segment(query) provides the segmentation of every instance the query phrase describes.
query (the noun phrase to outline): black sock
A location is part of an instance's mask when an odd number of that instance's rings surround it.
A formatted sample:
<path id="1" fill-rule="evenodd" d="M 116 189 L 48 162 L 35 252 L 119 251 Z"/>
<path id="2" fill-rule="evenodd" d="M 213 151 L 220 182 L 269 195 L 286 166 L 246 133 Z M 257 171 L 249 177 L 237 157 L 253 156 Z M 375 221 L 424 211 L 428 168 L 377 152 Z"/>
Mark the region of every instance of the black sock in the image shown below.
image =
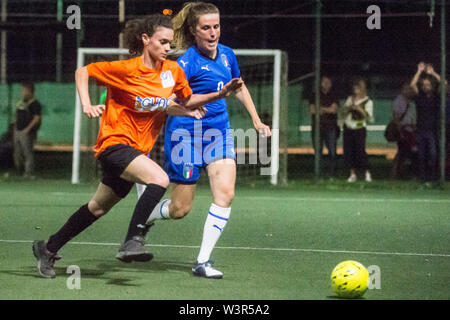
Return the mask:
<path id="1" fill-rule="evenodd" d="M 59 231 L 50 237 L 47 244 L 47 248 L 50 252 L 55 253 L 70 240 L 79 234 L 97 220 L 98 218 L 91 213 L 88 208 L 87 203 L 77 210 L 60 229 Z"/>
<path id="2" fill-rule="evenodd" d="M 166 188 L 160 186 L 155 184 L 149 184 L 137 203 L 131 219 L 129 227 L 125 241 L 132 239 L 136 235 L 144 236 L 148 228 L 145 228 L 146 223 L 151 213 L 155 207 L 159 202 L 163 196 L 166 190 Z"/>

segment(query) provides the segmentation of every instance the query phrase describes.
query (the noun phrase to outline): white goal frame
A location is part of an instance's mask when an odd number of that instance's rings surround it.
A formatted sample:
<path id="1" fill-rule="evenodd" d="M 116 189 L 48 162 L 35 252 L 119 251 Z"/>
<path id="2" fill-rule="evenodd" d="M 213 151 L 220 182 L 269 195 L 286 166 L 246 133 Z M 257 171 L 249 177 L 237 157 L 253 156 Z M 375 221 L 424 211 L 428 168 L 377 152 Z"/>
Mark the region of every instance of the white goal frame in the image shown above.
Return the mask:
<path id="1" fill-rule="evenodd" d="M 279 145 L 279 126 L 281 97 L 280 93 L 281 89 L 281 67 L 282 50 L 260 49 L 235 49 L 234 52 L 237 56 L 272 56 L 274 60 L 273 85 L 273 103 L 271 149 L 270 178 L 271 185 L 278 185 L 279 155 L 280 150 Z M 72 169 L 72 176 L 71 180 L 72 184 L 78 184 L 80 181 L 80 163 L 82 108 L 80 98 L 76 91 L 74 126 Z M 129 55 L 128 49 L 120 48 L 78 48 L 77 55 L 77 68 L 82 68 L 85 64 L 85 56 L 94 54 L 101 55 Z"/>

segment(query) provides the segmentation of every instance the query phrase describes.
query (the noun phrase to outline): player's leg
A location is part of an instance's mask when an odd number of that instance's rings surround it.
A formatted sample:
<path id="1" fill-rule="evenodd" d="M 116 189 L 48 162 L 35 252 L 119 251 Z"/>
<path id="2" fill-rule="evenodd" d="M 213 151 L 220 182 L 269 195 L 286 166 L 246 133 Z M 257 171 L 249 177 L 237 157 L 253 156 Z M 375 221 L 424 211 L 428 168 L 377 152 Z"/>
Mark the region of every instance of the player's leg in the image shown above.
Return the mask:
<path id="1" fill-rule="evenodd" d="M 350 172 L 350 177 L 346 180 L 351 183 L 356 181 L 357 179 L 354 163 L 354 143 L 353 130 L 344 127 L 343 139 L 344 141 L 343 145 L 344 151 L 344 158 L 347 168 L 349 168 Z"/>
<path id="2" fill-rule="evenodd" d="M 23 131 L 14 130 L 13 141 L 13 153 L 14 165 L 18 173 L 19 173 L 22 168 L 24 161 L 24 159 L 22 149 L 21 135 L 23 135 Z"/>
<path id="3" fill-rule="evenodd" d="M 214 269 L 210 262 L 210 256 L 228 221 L 231 210 L 231 204 L 234 197 L 236 174 L 236 164 L 234 159 L 221 159 L 208 165 L 207 169 L 213 198 L 213 202 L 210 207 L 208 215 L 205 222 L 202 241 L 199 254 L 197 258 L 197 263 L 193 269 L 194 275 L 209 278 L 222 278 L 223 274 L 219 271 Z"/>
<path id="4" fill-rule="evenodd" d="M 152 259 L 153 255 L 149 253 L 145 252 L 145 237 L 148 231 L 149 227 L 146 223 L 151 213 L 164 194 L 169 183 L 168 176 L 160 166 L 144 155 L 139 155 L 129 163 L 123 172 L 120 177 L 125 180 L 130 182 L 144 184 L 146 187 L 138 201 L 135 208 L 130 222 L 125 240 L 115 258 L 125 262 L 138 261 L 148 261 Z"/>
<path id="5" fill-rule="evenodd" d="M 23 140 L 24 163 L 24 177 L 33 178 L 34 166 L 34 143 L 36 139 L 36 134 L 34 133 L 23 134 L 24 142 Z"/>
<path id="6" fill-rule="evenodd" d="M 324 138 L 324 142 L 327 148 L 329 156 L 328 155 L 329 167 L 329 172 L 330 178 L 333 178 L 335 174 L 336 164 L 336 160 L 337 138 L 337 130 L 334 128 L 328 128 L 323 132 Z"/>
<path id="7" fill-rule="evenodd" d="M 155 220 L 162 219 L 181 219 L 190 212 L 195 194 L 196 184 L 200 176 L 200 169 L 202 165 L 201 156 L 199 161 L 195 161 L 195 154 L 202 155 L 202 150 L 196 150 L 195 144 L 190 137 L 182 137 L 181 140 L 169 138 L 175 135 L 166 129 L 164 145 L 165 169 L 171 182 L 171 195 L 170 199 L 163 199 L 155 208 L 148 219 L 147 224 L 152 224 Z M 183 150 L 183 156 L 180 155 L 180 150 Z M 186 158 L 183 157 L 188 154 Z"/>
<path id="8" fill-rule="evenodd" d="M 100 217 L 107 213 L 121 198 L 114 192 L 112 188 L 102 183 L 100 183 L 96 192 L 89 202 L 79 208 L 55 234 L 50 237 L 48 241 L 35 241 L 33 244 L 33 252 L 37 260 L 38 266 L 38 271 L 40 275 L 46 278 L 51 278 L 55 277 L 54 262 L 60 258 L 57 253 L 66 243 L 86 229 Z"/>
<path id="9" fill-rule="evenodd" d="M 170 198 L 162 199 L 153 210 L 149 217 L 147 221 L 147 225 L 152 225 L 156 220 L 175 219 L 181 219 L 185 217 L 191 210 L 193 201 L 195 196 L 196 184 L 183 184 L 171 183 L 170 187 L 171 193 Z"/>

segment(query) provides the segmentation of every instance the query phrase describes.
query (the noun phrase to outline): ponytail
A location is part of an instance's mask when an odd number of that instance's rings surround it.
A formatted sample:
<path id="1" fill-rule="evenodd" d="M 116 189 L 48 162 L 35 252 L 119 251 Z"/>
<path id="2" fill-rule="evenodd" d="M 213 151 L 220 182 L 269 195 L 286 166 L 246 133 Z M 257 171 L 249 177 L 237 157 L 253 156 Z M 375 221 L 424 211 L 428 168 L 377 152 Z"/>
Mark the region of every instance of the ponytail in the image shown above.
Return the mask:
<path id="1" fill-rule="evenodd" d="M 174 32 L 174 37 L 173 44 L 176 50 L 186 49 L 195 43 L 195 37 L 193 33 L 198 23 L 199 17 L 205 14 L 215 13 L 220 14 L 219 9 L 214 5 L 210 3 L 198 2 L 187 2 L 181 10 L 172 20 Z"/>

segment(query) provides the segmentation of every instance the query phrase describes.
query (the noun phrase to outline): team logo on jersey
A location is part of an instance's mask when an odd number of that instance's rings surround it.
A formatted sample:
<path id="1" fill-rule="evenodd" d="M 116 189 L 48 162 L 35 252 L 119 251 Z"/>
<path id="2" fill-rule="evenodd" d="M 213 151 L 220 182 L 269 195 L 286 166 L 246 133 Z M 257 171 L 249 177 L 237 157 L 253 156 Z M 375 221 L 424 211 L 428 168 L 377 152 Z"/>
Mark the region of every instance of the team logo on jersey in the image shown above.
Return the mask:
<path id="1" fill-rule="evenodd" d="M 186 62 L 182 60 L 180 60 L 180 63 L 184 64 L 183 65 L 183 67 L 184 69 L 189 62 Z"/>
<path id="2" fill-rule="evenodd" d="M 163 88 L 167 88 L 172 87 L 175 85 L 175 82 L 172 75 L 171 70 L 165 72 L 161 72 L 160 77 L 162 81 L 162 84 Z"/>
<path id="3" fill-rule="evenodd" d="M 168 98 L 158 97 L 148 97 L 142 98 L 138 96 L 136 96 L 135 107 L 135 109 L 142 112 L 145 111 L 150 111 L 163 110 L 167 108 L 170 104 L 172 99 Z"/>
<path id="4" fill-rule="evenodd" d="M 222 62 L 224 65 L 224 66 L 228 68 L 230 65 L 227 58 L 225 54 L 221 54 L 221 58 Z"/>
<path id="5" fill-rule="evenodd" d="M 183 166 L 183 177 L 186 179 L 190 179 L 192 177 L 193 173 L 194 165 L 191 163 L 185 163 Z"/>

